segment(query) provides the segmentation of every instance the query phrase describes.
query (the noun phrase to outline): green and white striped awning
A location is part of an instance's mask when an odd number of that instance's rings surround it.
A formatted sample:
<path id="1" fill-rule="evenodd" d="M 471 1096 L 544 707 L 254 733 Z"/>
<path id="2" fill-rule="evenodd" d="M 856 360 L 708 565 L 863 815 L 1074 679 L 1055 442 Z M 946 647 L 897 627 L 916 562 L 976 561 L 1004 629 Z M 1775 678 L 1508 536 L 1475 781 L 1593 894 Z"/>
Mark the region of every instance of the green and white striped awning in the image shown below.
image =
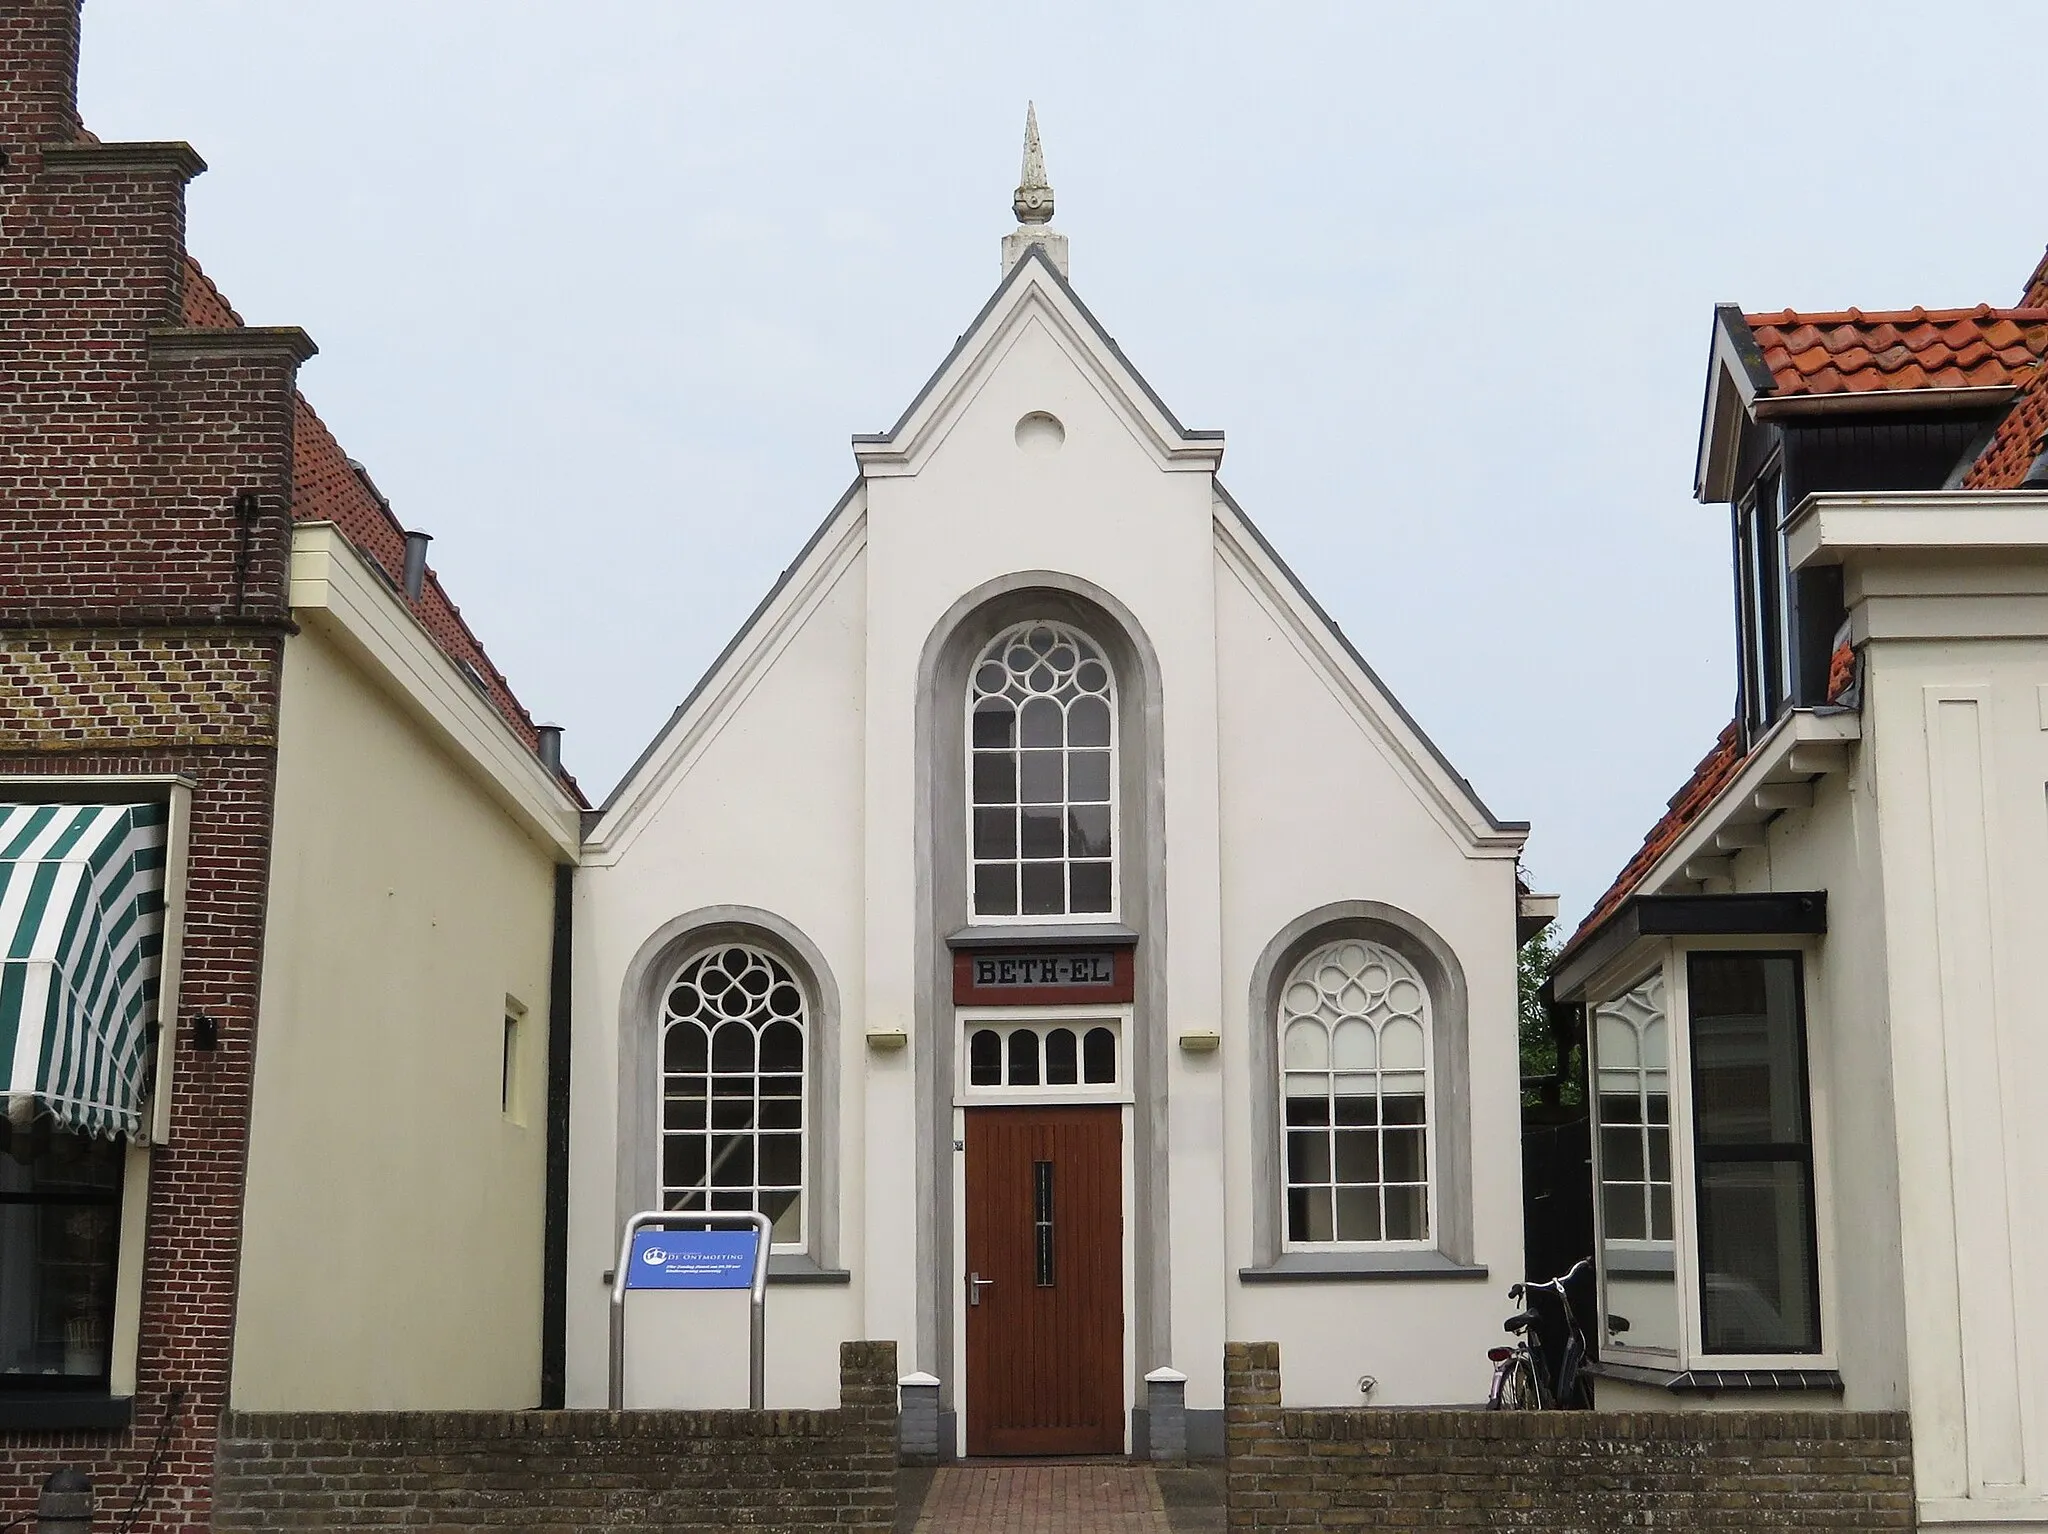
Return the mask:
<path id="1" fill-rule="evenodd" d="M 71 1129 L 96 1137 L 140 1136 L 161 955 L 168 807 L 160 803 L 104 805 L 0 803 L 0 1051 L 10 1109 L 30 1098 Z"/>

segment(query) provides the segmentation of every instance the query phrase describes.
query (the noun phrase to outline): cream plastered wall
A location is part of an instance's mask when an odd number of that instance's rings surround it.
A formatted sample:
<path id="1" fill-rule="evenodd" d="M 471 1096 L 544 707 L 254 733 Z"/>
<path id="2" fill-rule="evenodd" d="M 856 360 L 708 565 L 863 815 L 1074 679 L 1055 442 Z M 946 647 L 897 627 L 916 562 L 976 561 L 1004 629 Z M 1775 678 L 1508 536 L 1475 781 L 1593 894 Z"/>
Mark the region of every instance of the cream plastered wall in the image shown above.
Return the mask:
<path id="1" fill-rule="evenodd" d="M 615 1265 L 618 1243 L 619 1076 L 623 986 L 636 954 L 665 924 L 705 908 L 743 906 L 771 913 L 796 928 L 821 952 L 841 1001 L 838 1169 L 838 1265 L 852 1273 L 846 1284 L 771 1284 L 767 1303 L 766 1401 L 770 1407 L 834 1406 L 838 1398 L 838 1344 L 862 1337 L 864 1167 L 860 1155 L 864 1067 L 862 889 L 863 640 L 867 573 L 857 505 L 829 535 L 815 581 L 798 580 L 770 610 L 728 696 L 708 688 L 699 712 L 670 737 L 660 783 L 615 834 L 591 845 L 577 874 L 573 1013 L 579 1021 L 573 1055 L 567 1389 L 570 1406 L 602 1406 L 608 1387 L 608 1290 L 602 1276 Z M 691 1367 L 672 1327 L 647 1330 L 674 1371 Z M 645 1296 L 645 1304 L 690 1304 L 685 1295 Z"/>
<path id="2" fill-rule="evenodd" d="M 241 1409 L 519 1408 L 539 1402 L 546 1038 L 555 861 L 321 629 L 311 623 L 286 644 L 267 943 L 259 1025 L 232 1400 Z M 524 1004 L 514 1115 L 500 1111 L 501 1061 L 507 996 Z"/>
<path id="3" fill-rule="evenodd" d="M 1892 1066 L 1896 1089 L 1905 1305 L 1918 1498 L 1922 1528 L 1997 1519 L 2048 1524 L 2048 1205 L 2048 1123 L 2039 1089 L 2048 1069 L 2048 689 L 2048 642 L 2038 640 L 1885 639 L 1869 646 L 1868 676 L 1884 860 Z M 1951 611 L 1929 602 L 1920 621 L 1938 634 L 1946 617 L 1965 616 L 1975 627 L 2039 633 L 2040 614 L 2021 603 L 1975 599 Z"/>
<path id="4" fill-rule="evenodd" d="M 1823 1264 L 1823 1343 L 1845 1382 L 1840 1404 L 1850 1410 L 1901 1410 L 1907 1401 L 1903 1276 L 1898 1215 L 1899 1150 L 1895 1125 L 1885 939 L 1885 875 L 1880 844 L 1876 764 L 1881 750 L 1871 711 L 1865 710 L 1865 741 L 1853 750 L 1847 769 L 1815 780 L 1812 807 L 1782 813 L 1769 822 L 1764 845 L 1739 852 L 1732 866 L 1734 888 L 1739 892 L 1825 890 L 1828 895 L 1828 935 L 1808 952 L 1808 1060 L 1816 1126 L 1826 1125 L 1824 1174 L 1830 1186 L 1816 1209 Z M 1664 1401 L 1688 1409 L 1715 1409 L 1729 1403 L 1687 1394 Z"/>
<path id="5" fill-rule="evenodd" d="M 1483 1401 L 1492 1368 L 1484 1357 L 1509 1309 L 1504 1290 L 1522 1274 L 1514 857 L 1470 855 L 1466 840 L 1429 807 L 1426 791 L 1329 682 L 1329 662 L 1303 649 L 1239 558 L 1214 560 L 1220 698 L 1225 1110 L 1228 1152 L 1227 1329 L 1232 1340 L 1278 1340 L 1288 1405 L 1356 1405 L 1361 1374 L 1377 1378 L 1373 1404 L 1398 1405 Z M 1261 954 L 1284 926 L 1312 910 L 1349 900 L 1397 907 L 1435 931 L 1458 955 L 1469 993 L 1474 1262 L 1490 1269 L 1486 1279 L 1386 1279 L 1244 1284 L 1236 1274 L 1254 1261 L 1251 1209 L 1255 1199 L 1280 1197 L 1258 1180 L 1272 1175 L 1278 1159 L 1252 1144 L 1251 1094 L 1273 1088 L 1253 1078 L 1249 1034 L 1274 1022 L 1252 1012 L 1253 973 Z"/>

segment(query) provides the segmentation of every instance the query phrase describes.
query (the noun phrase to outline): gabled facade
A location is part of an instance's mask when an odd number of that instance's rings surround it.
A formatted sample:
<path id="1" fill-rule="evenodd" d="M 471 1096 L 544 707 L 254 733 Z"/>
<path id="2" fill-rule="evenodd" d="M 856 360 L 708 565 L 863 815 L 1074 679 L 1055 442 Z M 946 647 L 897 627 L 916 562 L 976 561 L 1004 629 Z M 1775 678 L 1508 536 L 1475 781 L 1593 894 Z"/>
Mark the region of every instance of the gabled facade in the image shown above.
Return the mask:
<path id="1" fill-rule="evenodd" d="M 1290 1346 L 1289 1394 L 1304 1402 L 1403 1402 L 1480 1400 L 1498 1289 L 1520 1266 L 1515 1044 L 1516 858 L 1527 828 L 1495 819 L 1331 625 L 1218 482 L 1222 435 L 1185 429 L 1104 333 L 1070 286 L 1032 142 L 999 288 L 892 430 L 854 439 L 858 479 L 594 821 L 578 875 L 569 1372 L 571 1403 L 605 1399 L 607 1274 L 626 1218 L 648 1209 L 759 1209 L 774 1220 L 767 1365 L 769 1405 L 828 1403 L 840 1338 L 895 1338 L 906 1367 L 937 1380 L 951 1452 L 1115 1452 L 1143 1439 L 1146 1376 L 1185 1373 L 1191 1444 L 1220 1451 L 1223 1340 L 1275 1336 Z M 627 1402 L 687 1399 L 720 1339 L 632 1332 Z"/>
<path id="2" fill-rule="evenodd" d="M 86 1471 L 136 1530 L 211 1527 L 218 1427 L 227 1408 L 530 1407 L 543 1402 L 550 1008 L 581 797 L 387 507 L 297 392 L 297 369 L 314 348 L 298 329 L 245 326 L 184 251 L 184 186 L 205 167 L 189 145 L 99 143 L 76 116 L 77 0 L 21 0 L 0 23 L 0 810 L 0 1039 L 8 1075 L 0 1134 L 0 1519 L 31 1518 L 38 1482 L 59 1465 Z M 477 1248 L 520 1255 L 454 1286 Z"/>
<path id="3" fill-rule="evenodd" d="M 1809 315 L 1717 311 L 1697 479 L 1700 499 L 1729 506 L 1739 662 L 1736 717 L 1561 956 L 1552 982 L 1560 1000 L 1585 1007 L 1595 1124 L 1602 1405 L 1695 1407 L 1796 1402 L 1911 1411 L 1921 1528 L 2048 1526 L 2048 1325 L 2041 1313 L 2048 1227 L 2031 1193 L 2048 1175 L 2048 1141 L 2032 1090 L 2048 1063 L 2038 927 L 2048 908 L 2048 747 L 2048 291 L 2042 263 L 2016 308 Z"/>

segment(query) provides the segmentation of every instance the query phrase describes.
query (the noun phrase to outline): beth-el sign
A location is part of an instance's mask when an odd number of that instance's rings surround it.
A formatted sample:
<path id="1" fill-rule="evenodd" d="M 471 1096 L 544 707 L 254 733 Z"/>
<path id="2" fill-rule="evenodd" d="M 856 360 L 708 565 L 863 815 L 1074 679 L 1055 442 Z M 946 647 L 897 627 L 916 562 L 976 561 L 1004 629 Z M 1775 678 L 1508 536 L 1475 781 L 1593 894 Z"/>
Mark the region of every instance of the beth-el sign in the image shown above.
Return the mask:
<path id="1" fill-rule="evenodd" d="M 1020 949 L 954 953 L 954 1003 L 961 1005 L 1024 1005 L 1124 1003 L 1134 999 L 1134 969 L 1130 948 L 1105 949 Z"/>

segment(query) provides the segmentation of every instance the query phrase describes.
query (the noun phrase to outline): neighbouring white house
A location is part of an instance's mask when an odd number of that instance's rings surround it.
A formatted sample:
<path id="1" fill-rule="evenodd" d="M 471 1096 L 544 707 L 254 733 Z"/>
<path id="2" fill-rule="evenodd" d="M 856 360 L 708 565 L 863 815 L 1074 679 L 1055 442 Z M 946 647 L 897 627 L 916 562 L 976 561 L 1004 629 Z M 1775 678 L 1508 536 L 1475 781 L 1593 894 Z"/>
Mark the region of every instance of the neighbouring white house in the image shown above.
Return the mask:
<path id="1" fill-rule="evenodd" d="M 1290 1401 L 1315 1404 L 1400 1403 L 1480 1401 L 1507 1283 L 1520 1276 L 1515 864 L 1527 826 L 1496 819 L 1347 643 L 1218 481 L 1223 436 L 1184 428 L 1075 295 L 1032 125 L 999 287 L 892 430 L 854 439 L 857 479 L 588 828 L 576 882 L 568 1370 L 571 1405 L 606 1399 L 609 1277 L 624 1221 L 642 1209 L 760 1210 L 774 1221 L 766 1372 L 768 1405 L 832 1404 L 841 1339 L 896 1339 L 904 1367 L 938 1379 L 946 1444 L 957 1453 L 1115 1452 L 1144 1432 L 1144 1377 L 1183 1372 L 1194 1451 L 1220 1452 L 1225 1339 L 1279 1339 Z M 686 1327 L 653 1341 L 632 1344 L 630 1403 L 688 1399 L 701 1350 L 731 1343 L 729 1328 Z"/>
<path id="2" fill-rule="evenodd" d="M 2039 1089 L 2048 1069 L 2048 604 L 2048 260 L 2014 310 L 1717 314 L 1697 474 L 1698 498 L 1732 508 L 1739 662 L 1738 715 L 1563 954 L 1552 979 L 1559 999 L 1586 1006 L 1595 1122 L 1603 1406 L 1702 1408 L 1788 1404 L 1910 1410 L 1920 1528 L 1987 1530 L 2048 1528 L 2048 1120 Z"/>

